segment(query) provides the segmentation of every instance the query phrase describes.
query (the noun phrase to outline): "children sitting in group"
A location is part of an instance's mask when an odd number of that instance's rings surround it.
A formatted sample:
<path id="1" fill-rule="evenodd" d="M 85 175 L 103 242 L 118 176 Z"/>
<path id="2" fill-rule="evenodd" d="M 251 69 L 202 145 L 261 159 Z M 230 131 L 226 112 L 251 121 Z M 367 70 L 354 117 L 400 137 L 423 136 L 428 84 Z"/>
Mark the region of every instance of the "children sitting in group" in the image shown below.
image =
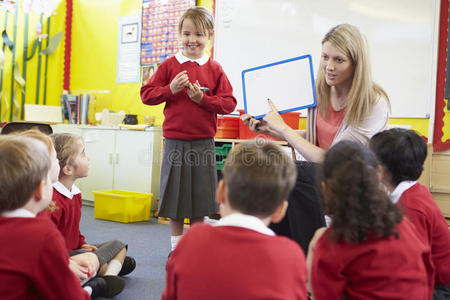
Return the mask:
<path id="1" fill-rule="evenodd" d="M 450 299 L 450 232 L 446 221 L 441 211 L 435 202 L 428 188 L 417 182 L 422 172 L 427 153 L 427 146 L 423 138 L 413 131 L 400 128 L 395 128 L 378 133 L 371 138 L 370 147 L 375 153 L 382 166 L 382 181 L 389 191 L 391 201 L 399 206 L 406 216 L 415 225 L 417 234 L 431 247 L 432 260 L 435 267 L 435 280 L 434 299 Z"/>
<path id="2" fill-rule="evenodd" d="M 292 160 L 279 146 L 272 142 L 261 140 L 252 140 L 235 146 L 227 157 L 223 171 L 223 178 L 219 183 L 216 194 L 222 217 L 214 226 L 207 224 L 194 224 L 182 238 L 167 262 L 166 288 L 161 299 L 307 299 L 306 282 L 307 271 L 304 255 L 300 247 L 293 241 L 285 237 L 276 236 L 267 226 L 270 222 L 279 222 L 284 215 L 287 207 L 287 198 L 294 185 L 296 174 L 296 169 Z"/>
<path id="3" fill-rule="evenodd" d="M 53 184 L 53 199 L 55 207 L 52 211 L 44 211 L 39 216 L 45 218 L 50 218 L 55 224 L 64 237 L 66 244 L 66 248 L 72 256 L 82 253 L 91 252 L 95 254 L 99 261 L 100 268 L 98 271 L 98 276 L 123 276 L 128 274 L 133 271 L 136 265 L 135 261 L 132 257 L 126 256 L 127 245 L 119 241 L 115 240 L 95 245 L 86 244 L 85 238 L 80 232 L 79 226 L 81 215 L 81 191 L 73 184 L 77 179 L 88 176 L 89 158 L 85 152 L 83 143 L 79 136 L 64 133 L 52 135 L 53 140 L 60 166 L 59 181 Z M 111 290 L 108 296 L 111 297 L 121 292 L 126 282 L 121 278 L 117 277 L 115 280 L 115 289 Z"/>
<path id="4" fill-rule="evenodd" d="M 109 296 L 109 297 L 113 296 L 123 289 L 124 283 L 122 279 L 114 276 L 95 277 L 100 266 L 100 263 L 97 256 L 91 252 L 86 252 L 70 256 L 69 267 L 75 275 L 79 278 L 80 282 L 84 287 L 89 286 L 95 286 L 98 291 L 95 294 L 102 297 Z M 58 181 L 58 179 L 60 168 L 59 163 L 52 139 L 46 134 L 37 129 L 33 129 L 21 131 L 15 131 L 11 133 L 20 136 L 24 136 L 36 139 L 42 142 L 46 145 L 50 155 L 51 163 L 50 173 L 51 183 L 53 184 Z M 49 211 L 53 211 L 57 208 L 53 200 L 45 210 Z"/>
<path id="5" fill-rule="evenodd" d="M 326 229 L 318 229 L 311 243 L 308 254 L 308 261 L 312 261 L 310 268 L 310 280 L 314 299 L 430 299 L 432 295 L 432 287 L 433 267 L 431 261 L 430 248 L 418 238 L 413 224 L 403 217 L 399 209 L 391 201 L 378 180 L 378 163 L 374 154 L 366 147 L 351 141 L 344 141 L 338 143 L 328 150 L 319 174 L 321 174 L 320 185 L 326 213 L 332 217 L 331 226 Z"/>
<path id="6" fill-rule="evenodd" d="M 45 144 L 35 139 L 27 137 L 10 135 L 2 135 L 0 139 L 0 242 L 0 294 L 2 299 L 89 299 L 89 293 L 82 289 L 79 281 L 69 268 L 69 259 L 62 236 L 51 222 L 45 219 L 35 218 L 36 214 L 45 209 L 50 203 L 52 198 L 51 161 Z M 91 292 L 95 290 L 91 286 L 85 288 Z M 94 292 L 93 298 L 97 296 Z"/>

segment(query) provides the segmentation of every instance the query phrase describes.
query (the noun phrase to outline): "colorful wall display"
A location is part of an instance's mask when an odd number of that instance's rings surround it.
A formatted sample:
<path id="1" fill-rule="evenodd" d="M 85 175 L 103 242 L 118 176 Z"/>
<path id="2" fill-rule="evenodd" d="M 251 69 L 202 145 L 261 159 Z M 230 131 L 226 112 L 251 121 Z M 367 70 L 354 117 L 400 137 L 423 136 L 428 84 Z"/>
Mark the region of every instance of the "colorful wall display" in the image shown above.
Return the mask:
<path id="1" fill-rule="evenodd" d="M 185 10 L 195 5 L 195 1 L 189 0 L 144 0 L 142 8 L 142 23 L 141 46 L 141 65 L 161 64 L 166 58 L 173 55 L 183 48 L 178 44 L 178 21 Z"/>

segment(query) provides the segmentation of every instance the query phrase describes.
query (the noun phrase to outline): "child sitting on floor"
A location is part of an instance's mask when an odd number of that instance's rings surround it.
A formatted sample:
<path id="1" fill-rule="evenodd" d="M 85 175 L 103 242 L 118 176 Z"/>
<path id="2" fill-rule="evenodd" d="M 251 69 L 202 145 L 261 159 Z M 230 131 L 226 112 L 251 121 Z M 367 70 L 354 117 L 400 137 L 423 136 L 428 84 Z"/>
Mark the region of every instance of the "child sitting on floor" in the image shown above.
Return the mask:
<path id="1" fill-rule="evenodd" d="M 99 268 L 99 261 L 96 255 L 90 251 L 83 253 L 72 255 L 69 260 L 69 267 L 78 278 L 83 287 L 95 287 L 96 289 L 94 296 L 111 297 L 121 292 L 124 286 L 124 282 L 122 278 L 115 276 L 105 276 L 101 278 L 95 277 Z M 53 142 L 50 136 L 36 129 L 30 129 L 30 130 L 11 132 L 16 135 L 28 137 L 39 140 L 46 145 L 50 155 L 51 164 L 50 173 L 50 178 L 52 184 L 58 181 L 58 179 L 60 168 L 55 148 L 54 147 Z M 46 209 L 48 211 L 53 211 L 57 208 L 53 200 Z"/>
<path id="2" fill-rule="evenodd" d="M 378 177 L 378 165 L 375 155 L 365 146 L 348 141 L 338 143 L 327 151 L 320 173 L 320 184 L 326 212 L 332 219 L 331 226 L 317 231 L 311 242 L 308 254 L 308 262 L 312 260 L 310 271 L 310 279 L 314 299 L 410 299 L 425 300 L 431 298 L 433 269 L 429 247 L 418 238 L 413 225 L 402 216 L 398 208 L 392 203 L 380 185 Z"/>
<path id="3" fill-rule="evenodd" d="M 54 184 L 53 200 L 56 206 L 54 212 L 45 212 L 41 213 L 43 217 L 50 217 L 62 234 L 66 242 L 66 247 L 71 256 L 79 253 L 92 252 L 97 255 L 100 263 L 99 276 L 123 276 L 128 274 L 133 271 L 136 265 L 135 261 L 132 257 L 126 256 L 127 245 L 119 241 L 115 240 L 95 245 L 91 245 L 86 243 L 84 236 L 80 233 L 79 226 L 81 215 L 81 192 L 74 184 L 76 179 L 88 176 L 89 158 L 85 153 L 84 146 L 80 137 L 72 134 L 63 133 L 52 135 L 53 140 L 60 166 L 59 181 Z"/>
<path id="4" fill-rule="evenodd" d="M 370 145 L 382 165 L 382 180 L 389 191 L 392 202 L 397 204 L 404 212 L 407 217 L 416 227 L 418 234 L 431 248 L 432 261 L 435 267 L 435 286 L 433 299 L 450 299 L 450 232 L 446 221 L 441 211 L 435 202 L 428 188 L 417 182 L 423 170 L 423 166 L 427 155 L 427 146 L 424 140 L 415 131 L 399 128 L 394 128 L 379 133 L 372 137 Z"/>
<path id="5" fill-rule="evenodd" d="M 43 219 L 35 218 L 36 214 L 43 210 L 49 205 L 52 196 L 51 175 L 51 162 L 48 151 L 44 143 L 32 138 L 12 135 L 0 136 L 0 245 L 0 294 L 2 299 L 89 299 L 89 293 L 82 289 L 79 281 L 69 268 L 69 260 L 63 239 L 58 231 L 50 221 Z"/>
<path id="6" fill-rule="evenodd" d="M 279 222 L 283 217 L 287 207 L 287 198 L 293 187 L 296 176 L 296 169 L 292 160 L 279 146 L 272 142 L 261 140 L 252 140 L 235 146 L 228 156 L 223 171 L 224 178 L 219 182 L 216 194 L 222 217 L 214 226 L 207 224 L 195 224 L 187 232 L 169 258 L 167 265 L 166 288 L 161 299 L 307 299 L 306 284 L 307 271 L 304 255 L 298 244 L 288 238 L 276 236 L 267 226 L 270 222 Z"/>

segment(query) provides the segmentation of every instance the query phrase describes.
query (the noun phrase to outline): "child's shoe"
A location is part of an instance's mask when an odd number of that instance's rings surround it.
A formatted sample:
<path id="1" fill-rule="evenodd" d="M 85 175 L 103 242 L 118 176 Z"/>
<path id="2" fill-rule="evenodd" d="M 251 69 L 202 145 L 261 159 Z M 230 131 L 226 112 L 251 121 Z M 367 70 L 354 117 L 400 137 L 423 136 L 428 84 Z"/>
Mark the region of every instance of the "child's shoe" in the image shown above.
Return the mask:
<path id="1" fill-rule="evenodd" d="M 136 262 L 134 258 L 129 256 L 126 256 L 123 263 L 122 267 L 118 275 L 120 276 L 124 276 L 130 273 L 134 270 L 136 266 Z"/>
<path id="2" fill-rule="evenodd" d="M 105 294 L 107 288 L 107 284 L 105 279 L 99 277 L 95 277 L 88 281 L 83 287 L 87 286 L 91 287 L 92 290 L 91 295 L 91 299 L 95 299 L 99 297 L 103 297 Z"/>
<path id="3" fill-rule="evenodd" d="M 111 298 L 120 293 L 124 288 L 125 284 L 125 280 L 122 278 L 118 276 L 106 275 L 99 278 L 106 280 L 106 289 L 104 294 L 103 297 L 110 298 Z"/>

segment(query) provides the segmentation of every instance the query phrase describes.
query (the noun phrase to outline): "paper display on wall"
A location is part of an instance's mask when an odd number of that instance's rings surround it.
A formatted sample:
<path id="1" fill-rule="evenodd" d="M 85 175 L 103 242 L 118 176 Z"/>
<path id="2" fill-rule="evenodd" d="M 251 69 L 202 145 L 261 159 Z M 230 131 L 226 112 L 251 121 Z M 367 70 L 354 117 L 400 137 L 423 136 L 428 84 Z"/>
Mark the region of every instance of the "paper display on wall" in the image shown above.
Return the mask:
<path id="1" fill-rule="evenodd" d="M 139 15 L 132 15 L 128 16 L 122 17 L 119 20 L 118 52 L 117 75 L 117 83 L 121 83 L 140 82 L 140 42 L 139 38 L 140 34 L 141 22 Z"/>

